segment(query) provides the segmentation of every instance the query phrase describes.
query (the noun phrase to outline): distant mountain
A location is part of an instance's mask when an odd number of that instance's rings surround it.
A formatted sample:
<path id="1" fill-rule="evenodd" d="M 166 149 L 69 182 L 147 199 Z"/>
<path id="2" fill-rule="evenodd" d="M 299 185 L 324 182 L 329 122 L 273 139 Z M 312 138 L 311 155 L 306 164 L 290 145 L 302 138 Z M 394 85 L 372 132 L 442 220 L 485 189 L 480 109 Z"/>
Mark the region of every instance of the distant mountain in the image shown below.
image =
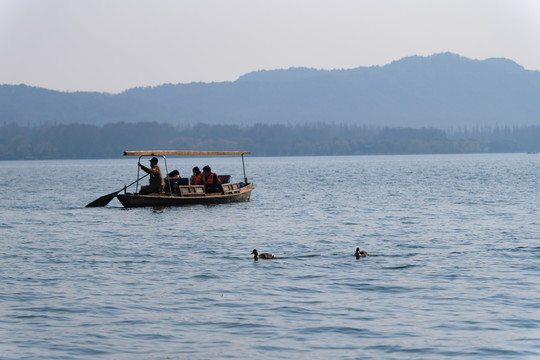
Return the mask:
<path id="1" fill-rule="evenodd" d="M 444 129 L 466 126 L 540 125 L 540 72 L 527 70 L 509 59 L 472 60 L 449 52 L 426 57 L 414 56 L 401 59 L 384 66 L 362 67 L 346 70 L 320 70 L 301 68 L 251 72 L 233 82 L 176 84 L 167 84 L 155 87 L 134 88 L 119 94 L 77 92 L 71 93 L 54 91 L 22 85 L 0 85 L 0 122 L 27 125 L 59 123 L 75 123 L 101 125 L 109 123 L 154 121 L 181 125 L 198 123 L 247 125 L 264 123 L 277 124 L 296 124 L 325 123 L 406 127 L 432 127 Z"/>

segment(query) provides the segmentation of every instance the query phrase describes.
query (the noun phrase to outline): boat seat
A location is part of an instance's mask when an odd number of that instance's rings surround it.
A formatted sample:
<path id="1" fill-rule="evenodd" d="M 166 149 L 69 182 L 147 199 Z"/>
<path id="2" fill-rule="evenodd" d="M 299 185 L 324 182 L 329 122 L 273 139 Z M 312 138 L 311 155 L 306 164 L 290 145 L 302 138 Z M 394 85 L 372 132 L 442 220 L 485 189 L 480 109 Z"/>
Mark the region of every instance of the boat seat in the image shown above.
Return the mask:
<path id="1" fill-rule="evenodd" d="M 222 184 L 224 194 L 235 194 L 240 193 L 240 191 L 238 183 L 225 183 L 227 184 Z"/>
<path id="2" fill-rule="evenodd" d="M 217 175 L 218 177 L 218 179 L 221 184 L 228 183 L 229 183 L 231 176 L 232 175 Z"/>
<path id="3" fill-rule="evenodd" d="M 205 195 L 205 192 L 204 185 L 180 185 L 179 187 L 180 195 L 183 196 L 200 196 Z"/>
<path id="4" fill-rule="evenodd" d="M 166 177 L 164 180 L 166 184 L 170 181 L 171 183 L 175 183 L 179 185 L 189 185 L 189 179 L 187 178 L 177 178 Z"/>

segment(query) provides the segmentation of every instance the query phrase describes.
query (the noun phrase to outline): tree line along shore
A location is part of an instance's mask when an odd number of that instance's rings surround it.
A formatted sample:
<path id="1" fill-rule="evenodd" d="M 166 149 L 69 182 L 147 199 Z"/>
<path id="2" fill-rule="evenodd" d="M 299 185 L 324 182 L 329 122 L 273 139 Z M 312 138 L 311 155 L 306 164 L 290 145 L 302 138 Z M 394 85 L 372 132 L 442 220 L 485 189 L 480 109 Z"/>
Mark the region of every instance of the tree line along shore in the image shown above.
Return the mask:
<path id="1" fill-rule="evenodd" d="M 437 154 L 523 152 L 535 153 L 540 151 L 540 126 L 466 127 L 457 129 L 416 128 L 329 124 L 301 125 L 259 124 L 247 126 L 198 124 L 190 126 L 175 126 L 170 124 L 153 122 L 131 123 L 120 122 L 101 126 L 82 124 L 64 124 L 29 126 L 10 124 L 0 125 L 0 160 L 116 158 L 122 156 L 123 151 L 132 149 L 189 150 L 250 150 L 254 156 L 310 156 L 343 155 L 409 154 Z"/>

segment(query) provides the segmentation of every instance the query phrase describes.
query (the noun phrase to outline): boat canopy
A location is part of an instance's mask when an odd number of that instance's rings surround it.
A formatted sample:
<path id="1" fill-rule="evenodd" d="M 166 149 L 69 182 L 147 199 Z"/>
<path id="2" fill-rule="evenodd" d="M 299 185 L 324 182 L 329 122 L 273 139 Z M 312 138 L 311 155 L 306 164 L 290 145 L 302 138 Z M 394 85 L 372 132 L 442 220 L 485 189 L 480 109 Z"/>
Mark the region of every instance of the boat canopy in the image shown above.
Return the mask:
<path id="1" fill-rule="evenodd" d="M 161 155 L 159 156 L 168 155 L 240 155 L 249 154 L 252 152 L 244 151 L 195 151 L 173 150 L 157 150 L 155 151 L 125 151 L 123 156 L 154 156 Z"/>

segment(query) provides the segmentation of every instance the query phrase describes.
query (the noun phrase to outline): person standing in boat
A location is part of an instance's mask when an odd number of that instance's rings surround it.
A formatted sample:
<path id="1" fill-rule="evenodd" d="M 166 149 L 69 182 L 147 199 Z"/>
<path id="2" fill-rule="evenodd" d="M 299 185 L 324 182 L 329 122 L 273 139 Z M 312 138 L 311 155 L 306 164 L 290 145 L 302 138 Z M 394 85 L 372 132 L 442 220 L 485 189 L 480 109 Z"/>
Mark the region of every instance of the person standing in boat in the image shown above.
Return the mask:
<path id="1" fill-rule="evenodd" d="M 158 164 L 158 159 L 154 156 L 150 161 L 151 168 L 144 167 L 139 161 L 138 165 L 141 169 L 150 175 L 150 181 L 149 186 L 143 186 L 138 194 L 161 193 L 164 191 L 165 184 L 162 173 L 160 167 L 156 164 Z"/>
<path id="2" fill-rule="evenodd" d="M 208 193 L 212 193 L 223 192 L 223 189 L 220 182 L 218 177 L 215 172 L 212 172 L 210 166 L 207 165 L 203 167 L 203 171 L 201 175 L 201 182 L 205 187 L 205 192 Z"/>

